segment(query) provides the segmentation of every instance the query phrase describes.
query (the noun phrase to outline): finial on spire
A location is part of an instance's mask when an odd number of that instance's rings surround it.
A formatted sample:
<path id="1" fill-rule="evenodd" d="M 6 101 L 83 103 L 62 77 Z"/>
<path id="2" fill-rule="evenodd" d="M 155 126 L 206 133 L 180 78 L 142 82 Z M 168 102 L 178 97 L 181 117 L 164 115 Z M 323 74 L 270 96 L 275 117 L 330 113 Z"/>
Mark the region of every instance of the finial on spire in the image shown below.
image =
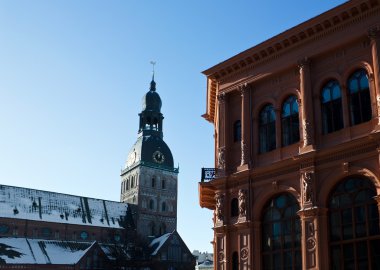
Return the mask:
<path id="1" fill-rule="evenodd" d="M 154 70 L 156 62 L 154 61 L 150 61 L 150 64 L 152 64 L 152 80 L 150 86 L 150 91 L 155 91 L 156 89 L 156 84 L 154 80 L 155 68 Z"/>

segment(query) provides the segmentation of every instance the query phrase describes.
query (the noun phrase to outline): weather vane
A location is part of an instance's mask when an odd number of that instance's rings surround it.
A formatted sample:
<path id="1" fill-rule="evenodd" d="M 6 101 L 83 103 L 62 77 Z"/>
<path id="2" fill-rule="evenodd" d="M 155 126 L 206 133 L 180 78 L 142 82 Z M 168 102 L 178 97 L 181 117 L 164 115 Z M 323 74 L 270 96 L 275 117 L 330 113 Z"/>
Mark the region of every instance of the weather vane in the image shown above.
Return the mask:
<path id="1" fill-rule="evenodd" d="M 155 70 L 154 68 L 155 68 L 156 61 L 150 61 L 150 64 L 152 64 L 152 71 L 154 77 Z"/>

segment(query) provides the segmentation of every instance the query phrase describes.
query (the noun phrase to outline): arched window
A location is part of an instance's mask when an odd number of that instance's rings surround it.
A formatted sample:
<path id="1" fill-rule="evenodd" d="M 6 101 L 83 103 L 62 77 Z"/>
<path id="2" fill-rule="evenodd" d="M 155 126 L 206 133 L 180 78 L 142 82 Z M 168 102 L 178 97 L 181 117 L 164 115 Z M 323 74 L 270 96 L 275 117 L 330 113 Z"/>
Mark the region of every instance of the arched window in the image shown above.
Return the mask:
<path id="1" fill-rule="evenodd" d="M 341 89 L 339 83 L 335 80 L 331 80 L 323 86 L 321 94 L 322 123 L 322 128 L 324 134 L 330 133 L 342 129 L 343 127 L 342 102 Z"/>
<path id="2" fill-rule="evenodd" d="M 302 269 L 301 248 L 301 230 L 300 219 L 297 213 L 299 206 L 297 200 L 291 195 L 286 193 L 275 197 L 269 201 L 263 209 L 262 218 L 262 257 L 263 269 Z"/>
<path id="3" fill-rule="evenodd" d="M 367 72 L 363 69 L 359 69 L 352 74 L 349 78 L 347 83 L 349 92 L 350 117 L 351 121 L 351 125 L 356 125 L 365 122 L 369 121 L 372 117 L 371 103 L 369 87 L 368 78 Z"/>
<path id="4" fill-rule="evenodd" d="M 290 96 L 284 101 L 282 108 L 282 145 L 285 146 L 290 145 L 299 141 L 300 137 L 299 126 L 299 113 L 298 104 L 297 100 L 295 96 Z"/>
<path id="5" fill-rule="evenodd" d="M 237 198 L 233 198 L 231 201 L 231 217 L 237 217 L 239 215 L 238 200 Z"/>
<path id="6" fill-rule="evenodd" d="M 154 201 L 151 199 L 149 202 L 149 208 L 150 210 L 154 210 Z"/>
<path id="7" fill-rule="evenodd" d="M 129 177 L 126 182 L 126 190 L 129 190 Z"/>
<path id="8" fill-rule="evenodd" d="M 233 252 L 232 257 L 232 270 L 238 270 L 239 268 L 239 261 L 238 252 L 234 251 L 236 252 Z"/>
<path id="9" fill-rule="evenodd" d="M 240 142 L 241 140 L 241 122 L 242 121 L 238 120 L 234 122 L 233 130 L 234 134 L 233 133 L 234 142 Z"/>
<path id="10" fill-rule="evenodd" d="M 330 195 L 329 204 L 330 247 L 330 269 L 380 269 L 380 243 L 379 220 L 379 214 L 377 204 L 374 198 L 376 191 L 373 185 L 368 179 L 357 177 L 351 177 L 340 183 Z"/>
<path id="11" fill-rule="evenodd" d="M 161 188 L 164 189 L 166 188 L 166 184 L 164 178 L 161 182 Z"/>
<path id="12" fill-rule="evenodd" d="M 155 226 L 154 222 L 151 222 L 149 226 L 149 231 L 151 236 L 155 236 Z"/>
<path id="13" fill-rule="evenodd" d="M 161 223 L 159 230 L 159 234 L 162 235 L 166 233 L 166 227 L 165 223 Z"/>
<path id="14" fill-rule="evenodd" d="M 276 118 L 274 109 L 272 105 L 268 103 L 261 111 L 259 115 L 259 133 L 260 153 L 264 153 L 275 149 L 276 147 L 276 135 L 275 122 Z"/>
<path id="15" fill-rule="evenodd" d="M 151 187 L 154 188 L 155 186 L 155 180 L 154 176 L 151 180 Z"/>
<path id="16" fill-rule="evenodd" d="M 161 209 L 162 212 L 165 212 L 167 210 L 166 203 L 167 202 L 162 202 Z"/>

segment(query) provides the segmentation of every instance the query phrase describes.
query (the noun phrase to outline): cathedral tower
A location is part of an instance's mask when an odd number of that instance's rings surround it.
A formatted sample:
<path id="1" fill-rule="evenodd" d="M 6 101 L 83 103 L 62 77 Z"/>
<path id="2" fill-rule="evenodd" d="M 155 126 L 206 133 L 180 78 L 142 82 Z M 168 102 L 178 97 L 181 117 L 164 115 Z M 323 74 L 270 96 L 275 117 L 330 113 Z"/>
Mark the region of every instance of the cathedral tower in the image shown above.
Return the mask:
<path id="1" fill-rule="evenodd" d="M 158 236 L 176 229 L 177 221 L 177 187 L 178 168 L 174 168 L 173 157 L 169 148 L 163 139 L 163 116 L 161 112 L 162 101 L 159 95 L 156 91 L 156 84 L 153 76 L 150 86 L 150 90 L 145 94 L 142 100 L 142 110 L 139 116 L 139 127 L 137 140 L 129 152 L 126 164 L 121 173 L 121 202 L 126 202 L 137 206 L 137 231 L 142 236 Z"/>

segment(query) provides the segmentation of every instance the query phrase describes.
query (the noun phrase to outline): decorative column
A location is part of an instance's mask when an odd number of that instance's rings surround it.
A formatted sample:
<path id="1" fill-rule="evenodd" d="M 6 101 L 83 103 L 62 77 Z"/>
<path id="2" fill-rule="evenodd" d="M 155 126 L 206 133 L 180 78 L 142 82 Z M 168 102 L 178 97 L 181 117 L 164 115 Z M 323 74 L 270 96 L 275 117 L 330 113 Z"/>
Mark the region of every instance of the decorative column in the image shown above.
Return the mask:
<path id="1" fill-rule="evenodd" d="M 224 224 L 225 218 L 225 204 L 224 206 L 225 201 L 225 197 L 224 193 L 218 192 L 215 196 L 216 203 L 215 214 L 214 213 L 215 218 L 214 222 L 215 244 L 214 264 L 216 270 L 226 270 L 228 261 L 227 258 L 228 254 L 227 251 L 227 236 L 225 230 Z"/>
<path id="2" fill-rule="evenodd" d="M 299 69 L 300 75 L 300 82 L 301 102 L 300 102 L 302 117 L 302 128 L 303 148 L 306 150 L 310 150 L 314 149 L 315 138 L 314 137 L 313 118 L 314 120 L 313 113 L 313 109 L 312 92 L 310 74 L 310 62 L 306 57 L 298 62 Z"/>
<path id="3" fill-rule="evenodd" d="M 316 207 L 312 207 L 314 208 L 303 209 L 298 212 L 301 220 L 301 231 L 302 235 L 301 239 L 302 261 L 302 269 L 314 269 L 312 270 L 320 269 L 328 269 L 321 266 L 327 263 L 322 261 L 326 261 L 327 257 L 321 257 L 322 244 L 328 244 L 323 242 L 319 241 L 320 237 L 320 232 L 319 215 L 326 212 Z M 326 247 L 324 250 L 328 250 Z"/>
<path id="4" fill-rule="evenodd" d="M 250 269 L 261 269 L 261 253 L 260 255 L 261 247 L 261 222 L 259 221 L 254 221 L 252 222 L 253 240 L 252 238 L 253 244 L 252 243 L 253 248 L 253 252 L 251 252 L 252 260 L 253 261 L 252 264 L 253 267 Z"/>
<path id="5" fill-rule="evenodd" d="M 217 175 L 220 176 L 224 176 L 226 171 L 226 94 L 222 93 L 218 95 L 219 110 L 218 119 L 219 126 L 218 131 L 218 144 L 217 169 Z"/>
<path id="6" fill-rule="evenodd" d="M 325 269 L 320 266 L 321 262 L 319 258 L 320 250 L 321 248 L 319 244 L 323 244 L 318 241 L 319 237 L 319 221 L 318 216 L 319 212 L 319 208 L 315 206 L 315 198 L 316 194 L 315 190 L 315 175 L 313 167 L 312 167 L 307 170 L 301 172 L 300 182 L 301 190 L 301 195 L 302 209 L 297 213 L 300 217 L 301 221 L 301 231 L 302 235 L 301 239 L 302 243 L 301 245 L 302 249 L 302 269 Z"/>
<path id="7" fill-rule="evenodd" d="M 378 118 L 377 124 L 380 125 L 380 68 L 379 66 L 380 62 L 379 58 L 380 50 L 380 26 L 379 26 L 372 28 L 368 31 L 368 35 L 370 39 L 371 50 L 373 63 L 373 68 L 375 89 L 376 97 L 377 113 L 376 117 Z"/>
<path id="8" fill-rule="evenodd" d="M 239 87 L 239 88 L 241 95 L 241 160 L 240 167 L 247 169 L 248 168 L 250 163 L 250 159 L 249 150 L 251 146 L 250 141 L 250 127 L 251 121 L 250 117 L 249 102 L 250 93 L 249 88 L 246 83 L 244 85 Z"/>

